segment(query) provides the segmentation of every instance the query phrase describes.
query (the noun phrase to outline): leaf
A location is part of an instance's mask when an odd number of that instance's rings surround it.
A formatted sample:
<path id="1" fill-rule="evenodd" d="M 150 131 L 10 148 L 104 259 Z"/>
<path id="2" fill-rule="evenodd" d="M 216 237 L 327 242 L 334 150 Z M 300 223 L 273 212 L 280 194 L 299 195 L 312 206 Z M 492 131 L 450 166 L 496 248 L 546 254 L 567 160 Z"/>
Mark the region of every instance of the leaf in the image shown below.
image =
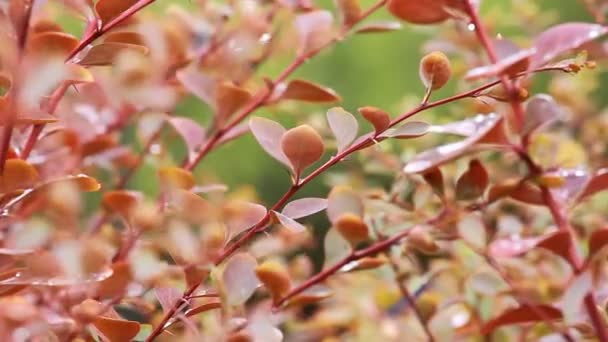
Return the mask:
<path id="1" fill-rule="evenodd" d="M 597 193 L 608 189 L 608 168 L 603 168 L 598 170 L 588 183 L 584 187 L 577 199 L 579 202 Z"/>
<path id="2" fill-rule="evenodd" d="M 358 123 L 354 116 L 340 107 L 337 107 L 327 110 L 327 119 L 330 127 L 336 139 L 338 147 L 338 152 L 344 151 L 354 140 L 357 136 L 358 130 Z"/>
<path id="3" fill-rule="evenodd" d="M 5 163 L 3 172 L 0 176 L 0 193 L 8 193 L 17 190 L 24 189 L 28 189 L 32 187 L 38 179 L 39 177 L 38 171 L 30 164 L 20 159 L 8 159 Z"/>
<path id="4" fill-rule="evenodd" d="M 559 231 L 543 239 L 536 244 L 536 247 L 545 249 L 550 251 L 563 258 L 567 261 L 571 261 L 571 257 L 575 252 L 569 232 L 565 231 Z"/>
<path id="5" fill-rule="evenodd" d="M 278 89 L 279 95 L 278 100 L 296 100 L 316 103 L 333 102 L 337 102 L 341 101 L 340 96 L 336 94 L 333 90 L 308 81 L 300 80 L 291 80 L 284 89 L 285 90 Z"/>
<path id="6" fill-rule="evenodd" d="M 548 125 L 562 118 L 564 114 L 563 108 L 557 103 L 555 101 L 552 96 L 545 94 L 538 94 L 533 97 L 527 102 L 526 106 L 524 127 L 522 129 L 522 134 L 530 134 L 536 130 Z"/>
<path id="7" fill-rule="evenodd" d="M 139 333 L 140 325 L 137 321 L 130 321 L 118 319 L 115 319 L 99 316 L 95 320 L 92 324 L 110 341 L 115 342 L 130 342 Z"/>
<path id="8" fill-rule="evenodd" d="M 192 159 L 195 154 L 197 150 L 202 144 L 205 139 L 205 132 L 204 128 L 200 126 L 197 122 L 191 119 L 183 117 L 171 117 L 167 120 L 182 138 L 184 141 L 188 150 L 188 158 Z"/>
<path id="9" fill-rule="evenodd" d="M 257 265 L 255 258 L 249 254 L 243 253 L 238 253 L 228 260 L 222 274 L 222 282 L 228 304 L 237 306 L 245 303 L 254 292 L 260 284 L 255 272 Z"/>
<path id="10" fill-rule="evenodd" d="M 488 247 L 488 251 L 489 255 L 495 258 L 508 258 L 518 256 L 523 254 L 535 247 L 539 240 L 538 238 L 522 238 L 518 236 L 513 236 L 513 237 L 501 239 L 494 240 Z"/>
<path id="11" fill-rule="evenodd" d="M 225 120 L 246 104 L 251 98 L 251 94 L 246 90 L 228 82 L 224 82 L 217 87 L 216 92 L 217 115 L 220 120 Z"/>
<path id="12" fill-rule="evenodd" d="M 145 38 L 140 33 L 134 32 L 124 31 L 112 32 L 112 31 L 105 35 L 104 36 L 104 42 L 109 43 L 124 43 L 128 44 L 141 45 L 145 46 Z"/>
<path id="13" fill-rule="evenodd" d="M 95 5 L 95 10 L 102 24 L 106 25 L 121 14 L 134 5 L 139 1 L 137 0 L 99 0 Z"/>
<path id="14" fill-rule="evenodd" d="M 330 289 L 324 286 L 320 285 L 316 285 L 307 289 L 298 295 L 290 299 L 287 305 L 291 307 L 292 306 L 297 306 L 315 303 L 323 300 L 332 296 L 333 294 Z"/>
<path id="15" fill-rule="evenodd" d="M 349 242 L 343 238 L 341 234 L 335 229 L 329 229 L 325 235 L 323 244 L 324 250 L 324 269 L 332 266 L 350 254 L 352 250 Z"/>
<path id="16" fill-rule="evenodd" d="M 154 287 L 154 292 L 162 308 L 165 313 L 172 309 L 175 304 L 180 300 L 182 296 L 182 292 L 181 292 L 176 289 L 172 287 Z"/>
<path id="17" fill-rule="evenodd" d="M 608 32 L 608 28 L 598 24 L 581 23 L 577 22 L 571 22 L 557 25 L 550 28 L 541 34 L 535 39 L 534 46 L 536 53 L 532 58 L 530 66 L 531 69 L 542 66 L 549 62 L 556 57 L 564 53 L 577 48 L 584 44 L 601 36 Z"/>
<path id="18" fill-rule="evenodd" d="M 102 203 L 105 209 L 111 212 L 115 212 L 121 214 L 124 218 L 128 218 L 133 210 L 142 199 L 143 197 L 141 193 L 133 191 L 123 190 L 113 190 L 103 194 Z"/>
<path id="19" fill-rule="evenodd" d="M 208 105 L 214 108 L 216 107 L 215 98 L 215 82 L 212 78 L 193 68 L 185 68 L 176 72 L 176 77 L 186 90 L 200 99 Z"/>
<path id="20" fill-rule="evenodd" d="M 489 183 L 489 176 L 487 171 L 478 159 L 474 159 L 470 161 L 467 171 L 460 176 L 456 185 L 456 198 L 459 200 L 473 200 L 483 195 Z"/>
<path id="21" fill-rule="evenodd" d="M 562 319 L 562 313 L 557 309 L 548 305 L 521 305 L 519 307 L 505 310 L 497 317 L 487 322 L 481 327 L 481 335 L 487 335 L 491 333 L 496 329 L 503 326 L 508 325 L 527 323 L 535 323 L 540 322 L 546 319 L 553 320 Z"/>
<path id="22" fill-rule="evenodd" d="M 305 55 L 318 49 L 331 40 L 333 36 L 333 30 L 332 26 L 333 22 L 333 17 L 330 11 L 323 10 L 314 10 L 303 14 L 297 15 L 295 19 L 295 26 L 298 36 L 300 46 L 299 53 L 301 55 Z"/>
<path id="23" fill-rule="evenodd" d="M 285 215 L 275 211 L 272 211 L 273 214 L 280 223 L 281 225 L 290 230 L 296 233 L 298 233 L 306 231 L 306 229 L 304 226 L 293 219 Z"/>
<path id="24" fill-rule="evenodd" d="M 148 48 L 139 45 L 109 42 L 111 43 L 103 43 L 93 46 L 91 49 L 87 51 L 86 55 L 76 62 L 83 66 L 100 66 L 111 65 L 117 56 L 122 52 L 128 50 L 134 51 L 146 55 L 148 52 Z"/>
<path id="25" fill-rule="evenodd" d="M 293 167 L 296 179 L 299 178 L 302 171 L 316 162 L 322 157 L 325 149 L 325 146 L 322 138 L 313 128 L 308 125 L 300 125 L 285 132 L 281 140 L 281 149 L 290 162 Z"/>
<path id="26" fill-rule="evenodd" d="M 179 189 L 188 190 L 193 188 L 196 184 L 194 177 L 191 172 L 182 168 L 176 167 L 164 167 L 159 170 L 158 173 L 160 180 L 163 185 L 168 187 L 172 189 Z"/>
<path id="27" fill-rule="evenodd" d="M 342 15 L 342 20 L 344 27 L 350 27 L 356 23 L 362 15 L 362 10 L 358 0 L 336 0 L 337 6 L 341 15 Z"/>
<path id="28" fill-rule="evenodd" d="M 403 26 L 397 22 L 387 21 L 385 22 L 381 22 L 369 23 L 361 26 L 355 30 L 355 33 L 360 34 L 380 33 L 396 31 L 400 30 Z"/>
<path id="29" fill-rule="evenodd" d="M 250 130 L 262 148 L 272 157 L 291 169 L 292 168 L 291 164 L 281 147 L 281 142 L 286 130 L 279 124 L 269 119 L 258 117 L 253 117 L 249 123 Z"/>
<path id="30" fill-rule="evenodd" d="M 457 224 L 458 233 L 462 239 L 474 247 L 481 249 L 485 249 L 487 242 L 487 235 L 484 223 L 481 217 L 475 213 L 471 213 L 465 215 Z"/>
<path id="31" fill-rule="evenodd" d="M 244 231 L 249 229 L 263 219 L 267 213 L 267 209 L 263 206 L 258 204 L 242 201 L 236 201 L 228 204 L 224 207 L 223 212 L 225 223 L 231 236 L 237 235 Z"/>
<path id="32" fill-rule="evenodd" d="M 69 34 L 61 32 L 54 32 L 46 32 L 35 34 L 32 36 L 28 46 L 31 52 L 37 55 L 44 56 L 52 55 L 67 56 L 71 51 L 77 47 L 79 42 L 77 38 Z"/>
<path id="33" fill-rule="evenodd" d="M 495 135 L 493 131 L 496 129 L 503 130 L 502 124 L 503 118 L 500 114 L 492 113 L 487 115 L 479 115 L 474 118 L 466 120 L 460 124 L 466 126 L 472 130 L 471 134 L 465 139 L 457 142 L 444 145 L 423 152 L 417 155 L 408 162 L 404 168 L 404 172 L 409 173 L 423 173 L 428 170 L 448 162 L 459 157 L 468 151 L 471 147 L 477 143 L 485 143 L 488 137 Z"/>
<path id="34" fill-rule="evenodd" d="M 363 218 L 364 210 L 363 202 L 359 195 L 350 188 L 345 186 L 337 186 L 332 189 L 328 196 L 327 213 L 329 220 L 334 224 L 342 215 L 350 213 Z"/>
<path id="35" fill-rule="evenodd" d="M 588 250 L 589 250 L 587 259 L 590 260 L 608 244 L 608 229 L 604 228 L 603 229 L 599 229 L 593 232 L 590 237 L 588 241 Z"/>
<path id="36" fill-rule="evenodd" d="M 185 314 L 186 317 L 191 317 L 196 315 L 202 313 L 212 310 L 217 309 L 222 307 L 222 303 L 219 301 L 214 301 L 212 302 L 206 303 L 186 311 Z"/>
<path id="37" fill-rule="evenodd" d="M 98 284 L 95 290 L 97 296 L 101 299 L 112 299 L 124 295 L 128 285 L 133 280 L 133 276 L 130 264 L 126 262 L 116 262 L 112 264 L 112 275 Z"/>
<path id="38" fill-rule="evenodd" d="M 282 210 L 282 214 L 293 219 L 296 219 L 309 216 L 316 213 L 326 209 L 328 204 L 327 199 L 321 198 L 301 198 L 293 201 L 287 204 Z"/>
<path id="39" fill-rule="evenodd" d="M 387 5 L 389 12 L 393 15 L 401 19 L 414 24 L 432 24 L 439 23 L 448 19 L 451 17 L 450 12 L 458 9 L 462 10 L 464 5 L 458 0 L 437 0 L 425 2 L 426 1 L 412 0 L 390 0 Z"/>
<path id="40" fill-rule="evenodd" d="M 385 131 L 390 125 L 391 121 L 389 114 L 382 110 L 378 108 L 370 106 L 365 106 L 367 107 L 362 107 L 358 109 L 358 110 L 365 119 L 373 125 L 376 133 L 381 133 Z"/>
<path id="41" fill-rule="evenodd" d="M 579 322 L 583 314 L 581 309 L 586 295 L 592 293 L 593 289 L 593 283 L 591 271 L 586 271 L 581 274 L 575 276 L 562 296 L 561 302 L 561 306 L 564 317 L 564 323 L 570 326 L 572 326 Z"/>
<path id="42" fill-rule="evenodd" d="M 433 168 L 422 174 L 424 179 L 431 187 L 437 196 L 443 199 L 445 196 L 445 192 L 444 179 L 443 174 L 439 168 Z"/>
<path id="43" fill-rule="evenodd" d="M 387 138 L 408 139 L 422 136 L 428 133 L 430 126 L 428 123 L 420 121 L 410 121 L 412 122 L 407 122 L 398 127 L 394 129 L 390 129 L 379 136 L 382 138 Z"/>
<path id="44" fill-rule="evenodd" d="M 535 53 L 535 49 L 527 49 L 523 50 L 520 50 L 510 55 L 501 58 L 497 63 L 472 69 L 468 71 L 464 77 L 467 80 L 476 80 L 482 78 L 490 78 L 502 75 L 512 75 L 519 71 L 523 71 L 527 69 L 528 61 Z M 518 66 L 523 64 L 527 67 L 522 70 L 519 70 Z"/>
<path id="45" fill-rule="evenodd" d="M 501 277 L 494 272 L 483 271 L 479 271 L 471 275 L 468 279 L 468 284 L 471 289 L 480 294 L 487 296 L 495 296 L 502 291 L 508 289 L 508 286 Z"/>

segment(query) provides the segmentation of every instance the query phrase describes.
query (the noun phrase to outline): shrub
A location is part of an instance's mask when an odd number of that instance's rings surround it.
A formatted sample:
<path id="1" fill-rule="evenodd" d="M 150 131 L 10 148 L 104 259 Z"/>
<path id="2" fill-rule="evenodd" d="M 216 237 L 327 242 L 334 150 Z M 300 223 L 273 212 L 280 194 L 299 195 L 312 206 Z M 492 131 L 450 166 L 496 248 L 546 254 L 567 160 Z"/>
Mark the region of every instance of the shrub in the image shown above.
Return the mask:
<path id="1" fill-rule="evenodd" d="M 594 99 L 595 82 L 606 55 L 602 3 L 583 1 L 597 23 L 559 22 L 536 11 L 533 2 L 517 1 L 504 18 L 525 27 L 516 33 L 497 35 L 479 15 L 479 0 L 379 0 L 367 8 L 355 0 L 336 1 L 336 14 L 309 1 L 276 1 L 196 2 L 169 6 L 165 13 L 143 10 L 155 0 L 8 0 L 0 4 L 2 48 L 0 52 L 0 209 L 0 338 L 4 341 L 75 340 L 131 341 L 174 340 L 201 341 L 359 340 L 368 336 L 383 340 L 532 340 L 561 338 L 572 341 L 593 337 L 607 342 L 605 247 L 608 243 L 603 190 L 607 189 L 605 115 Z M 293 75 L 303 64 L 355 34 L 389 34 L 402 26 L 429 25 L 432 34 L 418 68 L 423 97 L 400 115 L 367 104 L 355 114 L 334 105 L 343 99 L 329 87 Z M 253 195 L 212 182 L 208 172 L 196 167 L 212 153 L 249 132 L 292 182 L 275 203 L 260 203 Z M 260 111 L 296 112 L 294 104 L 327 109 L 326 117 L 300 115 L 288 129 Z M 214 113 L 207 123 L 198 112 L 186 117 L 175 114 L 187 96 L 194 96 Z M 159 183 L 157 196 L 129 183 L 141 168 L 154 170 L 146 182 Z M 316 197 L 302 197 L 299 192 L 321 178 L 333 189 Z M 257 69 L 294 57 L 274 79 Z M 386 7 L 395 21 L 373 23 L 367 18 Z M 66 21 L 85 25 L 80 39 L 64 30 Z M 456 115 L 413 116 L 437 109 L 456 109 Z M 247 172 L 236 164 L 233 173 Z"/>

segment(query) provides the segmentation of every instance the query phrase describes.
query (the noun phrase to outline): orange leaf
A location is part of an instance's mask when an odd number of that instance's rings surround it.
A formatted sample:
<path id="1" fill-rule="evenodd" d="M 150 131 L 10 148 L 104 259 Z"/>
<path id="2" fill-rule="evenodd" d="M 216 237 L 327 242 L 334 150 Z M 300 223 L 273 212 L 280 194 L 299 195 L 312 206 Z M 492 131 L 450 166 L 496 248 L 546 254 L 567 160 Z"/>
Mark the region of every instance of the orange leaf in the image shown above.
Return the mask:
<path id="1" fill-rule="evenodd" d="M 589 251 L 588 260 L 594 257 L 596 253 L 597 253 L 604 247 L 608 244 L 608 229 L 604 228 L 605 229 L 600 229 L 593 232 L 589 239 Z"/>
<path id="2" fill-rule="evenodd" d="M 106 43 L 120 43 L 136 45 L 145 45 L 144 39 L 141 34 L 135 32 L 123 31 L 117 32 L 111 32 L 106 35 L 104 41 Z"/>
<path id="3" fill-rule="evenodd" d="M 218 111 L 218 117 L 222 120 L 229 118 L 232 114 L 245 105 L 251 97 L 251 94 L 246 90 L 232 84 L 228 82 L 224 82 L 219 85 L 216 91 L 216 100 Z"/>
<path id="4" fill-rule="evenodd" d="M 117 17 L 126 10 L 138 2 L 138 0 L 99 0 L 95 6 L 95 10 L 97 14 L 103 25 L 105 25 L 109 22 Z"/>
<path id="5" fill-rule="evenodd" d="M 341 101 L 341 98 L 331 89 L 318 85 L 314 83 L 302 80 L 294 80 L 289 83 L 285 89 L 280 95 L 279 99 L 284 100 L 296 100 L 321 103 L 324 102 L 334 102 Z"/>
<path id="6" fill-rule="evenodd" d="M 111 65 L 114 60 L 122 51 L 131 50 L 145 55 L 148 53 L 148 49 L 140 45 L 122 43 L 112 42 L 106 42 L 108 43 L 103 43 L 93 46 L 82 59 L 78 61 L 78 64 L 84 66 L 100 66 Z"/>
<path id="7" fill-rule="evenodd" d="M 53 31 L 34 34 L 29 43 L 29 48 L 33 53 L 41 55 L 68 55 L 72 50 L 78 46 L 78 38 L 66 33 Z"/>
<path id="8" fill-rule="evenodd" d="M 449 19 L 451 15 L 446 9 L 450 9 L 463 8 L 460 0 L 435 0 L 431 1 L 409 0 L 390 0 L 387 5 L 389 12 L 395 16 L 410 23 L 419 24 L 432 24 L 441 22 Z"/>
<path id="9" fill-rule="evenodd" d="M 192 173 L 184 169 L 177 167 L 167 167 L 159 170 L 159 176 L 162 183 L 172 188 L 177 188 L 187 190 L 192 188 L 196 183 Z"/>
<path id="10" fill-rule="evenodd" d="M 103 205 L 107 210 L 121 214 L 123 217 L 127 218 L 140 200 L 141 196 L 138 192 L 123 190 L 115 190 L 104 193 L 102 201 Z"/>
<path id="11" fill-rule="evenodd" d="M 140 324 L 137 322 L 117 319 L 113 319 L 105 317 L 100 316 L 92 323 L 109 341 L 116 342 L 130 342 L 139 332 L 140 328 Z"/>
<path id="12" fill-rule="evenodd" d="M 123 295 L 129 283 L 131 282 L 132 278 L 131 268 L 129 264 L 125 262 L 119 262 L 112 265 L 113 272 L 111 276 L 99 283 L 96 289 L 96 293 L 98 297 L 103 299 L 107 298 L 108 299 L 115 298 L 119 296 Z"/>
<path id="13" fill-rule="evenodd" d="M 194 315 L 222 307 L 222 306 L 221 302 L 217 301 L 213 301 L 205 304 L 203 304 L 190 310 L 189 310 L 185 313 L 186 317 L 194 316 Z"/>
<path id="14" fill-rule="evenodd" d="M 20 159 L 8 159 L 5 164 L 4 172 L 0 176 L 0 193 L 6 193 L 21 189 L 27 189 L 32 187 L 39 177 L 38 171 L 30 164 Z"/>

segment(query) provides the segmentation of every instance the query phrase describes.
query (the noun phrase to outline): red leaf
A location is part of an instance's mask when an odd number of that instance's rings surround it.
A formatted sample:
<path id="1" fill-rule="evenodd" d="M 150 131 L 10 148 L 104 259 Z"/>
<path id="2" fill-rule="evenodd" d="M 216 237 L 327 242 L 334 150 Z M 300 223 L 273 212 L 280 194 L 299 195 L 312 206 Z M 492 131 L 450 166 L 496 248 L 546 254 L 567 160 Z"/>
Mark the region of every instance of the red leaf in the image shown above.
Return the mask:
<path id="1" fill-rule="evenodd" d="M 176 289 L 172 287 L 158 287 L 154 289 L 154 291 L 156 296 L 163 310 L 163 312 L 167 312 L 169 310 L 174 306 L 177 301 L 181 299 L 182 293 Z"/>
<path id="2" fill-rule="evenodd" d="M 117 17 L 132 6 L 138 2 L 138 0 L 100 0 L 95 4 L 95 9 L 102 24 L 105 25 Z"/>
<path id="3" fill-rule="evenodd" d="M 588 260 L 590 260 L 602 249 L 608 244 L 608 229 L 605 228 L 594 231 L 590 237 L 588 242 L 589 246 Z"/>
<path id="4" fill-rule="evenodd" d="M 396 22 L 392 22 L 379 22 L 371 23 L 363 25 L 356 30 L 355 33 L 362 34 L 377 33 L 390 32 L 399 30 L 403 27 L 400 23 Z"/>
<path id="5" fill-rule="evenodd" d="M 462 3 L 457 0 L 435 0 L 431 1 L 409 0 L 390 0 L 387 5 L 390 12 L 395 16 L 410 23 L 419 24 L 430 24 L 439 23 L 448 19 L 451 17 L 451 11 L 458 9 L 462 9 Z"/>
<path id="6" fill-rule="evenodd" d="M 608 189 L 608 168 L 604 168 L 597 171 L 595 175 L 586 185 L 580 195 L 579 195 L 577 200 L 580 201 L 588 197 L 593 195 L 598 192 Z"/>
<path id="7" fill-rule="evenodd" d="M 475 159 L 469 163 L 467 171 L 461 175 L 456 184 L 456 198 L 459 200 L 472 200 L 482 196 L 489 183 L 489 178 L 488 173 L 483 165 L 479 160 Z"/>
<path id="8" fill-rule="evenodd" d="M 567 261 L 569 261 L 571 256 L 574 251 L 571 238 L 569 232 L 564 231 L 560 231 L 553 234 L 545 238 L 537 243 L 536 247 L 543 248 L 548 250 L 562 257 Z"/>
<path id="9" fill-rule="evenodd" d="M 327 118 L 330 128 L 336 139 L 338 147 L 338 152 L 344 151 L 353 142 L 357 135 L 358 131 L 358 123 L 354 116 L 340 107 L 335 107 L 327 111 Z"/>
<path id="10" fill-rule="evenodd" d="M 523 305 L 512 309 L 508 309 L 495 318 L 487 322 L 482 327 L 480 332 L 484 335 L 488 335 L 498 328 L 507 325 L 526 323 L 536 323 L 545 320 L 556 320 L 562 318 L 562 313 L 557 309 L 548 305 Z"/>
<path id="11" fill-rule="evenodd" d="M 301 198 L 293 201 L 287 204 L 282 210 L 282 214 L 293 219 L 296 219 L 312 215 L 327 208 L 327 200 L 322 198 Z"/>
<path id="12" fill-rule="evenodd" d="M 608 28 L 598 24 L 580 23 L 576 21 L 571 23 L 566 23 L 554 26 L 539 35 L 534 42 L 534 46 L 536 49 L 536 53 L 532 58 L 530 68 L 536 68 L 549 62 L 554 58 L 564 53 L 577 48 L 584 44 L 601 36 L 608 32 Z"/>

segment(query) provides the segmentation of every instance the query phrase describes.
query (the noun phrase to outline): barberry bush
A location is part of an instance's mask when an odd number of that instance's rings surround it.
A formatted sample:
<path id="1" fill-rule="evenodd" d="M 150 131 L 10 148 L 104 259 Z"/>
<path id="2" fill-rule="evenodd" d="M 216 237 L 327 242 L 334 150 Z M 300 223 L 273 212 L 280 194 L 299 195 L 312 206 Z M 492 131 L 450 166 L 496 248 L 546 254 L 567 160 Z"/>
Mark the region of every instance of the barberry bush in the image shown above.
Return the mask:
<path id="1" fill-rule="evenodd" d="M 334 4 L 300 0 L 257 1 L 89 0 L 2 0 L 0 10 L 0 341 L 358 341 L 366 339 L 385 341 L 608 341 L 607 198 L 608 113 L 601 78 L 608 45 L 602 41 L 608 29 L 603 23 L 608 7 L 602 0 L 570 1 L 586 11 L 587 22 L 562 20 L 551 8 L 567 1 L 553 1 L 541 9 L 534 1 L 426 0 L 336 0 Z M 420 76 L 404 80 L 418 90 L 391 100 L 400 106 L 343 98 L 328 84 L 312 81 L 300 67 L 341 44 L 348 45 L 352 39 L 378 40 L 403 29 L 426 42 L 404 49 L 408 54 L 398 66 L 387 63 L 339 76 L 353 87 L 360 85 L 392 94 L 390 86 L 376 80 L 374 68 L 387 70 L 397 80 L 415 69 Z M 269 174 L 254 185 L 250 174 L 261 171 Z M 215 164 L 228 153 L 232 162 L 218 169 Z M 389 45 L 369 54 L 391 55 Z M 364 58 L 346 53 L 343 62 Z M 361 104 L 347 110 L 339 102 Z"/>

